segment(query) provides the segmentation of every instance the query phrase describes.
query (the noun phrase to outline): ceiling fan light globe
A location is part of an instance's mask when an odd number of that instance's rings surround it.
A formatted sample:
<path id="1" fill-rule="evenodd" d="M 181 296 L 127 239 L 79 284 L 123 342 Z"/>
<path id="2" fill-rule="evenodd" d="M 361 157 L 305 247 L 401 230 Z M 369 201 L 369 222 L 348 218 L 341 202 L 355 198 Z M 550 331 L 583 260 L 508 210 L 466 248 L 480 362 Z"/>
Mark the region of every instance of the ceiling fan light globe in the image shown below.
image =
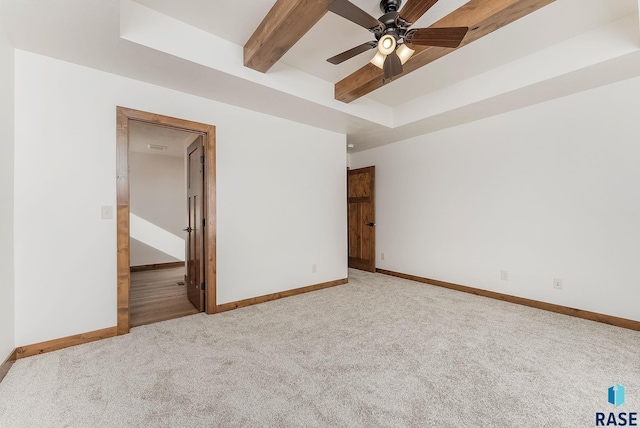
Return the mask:
<path id="1" fill-rule="evenodd" d="M 404 65 L 411 57 L 415 52 L 416 51 L 403 44 L 398 48 L 397 52 L 398 56 L 400 59 L 402 64 Z"/>
<path id="2" fill-rule="evenodd" d="M 370 62 L 372 64 L 381 69 L 383 69 L 385 58 L 386 60 L 386 55 L 382 54 L 381 52 L 377 52 L 376 54 Z"/>
<path id="3" fill-rule="evenodd" d="M 386 34 L 379 39 L 378 46 L 379 53 L 381 53 L 384 55 L 388 55 L 395 50 L 396 46 L 396 41 L 394 37 L 388 34 Z"/>

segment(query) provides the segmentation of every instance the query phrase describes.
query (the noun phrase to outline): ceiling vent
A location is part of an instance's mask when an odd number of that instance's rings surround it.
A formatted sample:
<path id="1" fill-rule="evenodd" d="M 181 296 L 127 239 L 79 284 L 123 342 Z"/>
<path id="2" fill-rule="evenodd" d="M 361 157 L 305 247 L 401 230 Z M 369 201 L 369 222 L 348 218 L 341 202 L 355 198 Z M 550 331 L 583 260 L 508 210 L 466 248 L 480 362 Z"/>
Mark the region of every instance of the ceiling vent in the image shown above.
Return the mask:
<path id="1" fill-rule="evenodd" d="M 163 145 L 153 144 L 148 144 L 148 148 L 152 150 L 162 151 L 167 150 L 168 147 Z"/>

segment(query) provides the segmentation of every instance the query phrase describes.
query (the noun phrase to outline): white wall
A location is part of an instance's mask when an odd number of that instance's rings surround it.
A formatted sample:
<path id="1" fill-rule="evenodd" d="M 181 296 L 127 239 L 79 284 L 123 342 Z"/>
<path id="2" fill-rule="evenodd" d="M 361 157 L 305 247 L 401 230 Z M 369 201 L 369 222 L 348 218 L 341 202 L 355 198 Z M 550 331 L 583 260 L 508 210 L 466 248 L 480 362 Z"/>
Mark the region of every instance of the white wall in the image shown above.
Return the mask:
<path id="1" fill-rule="evenodd" d="M 16 342 L 19 346 L 116 325 L 116 221 L 100 219 L 100 206 L 116 203 L 115 171 L 116 105 L 215 125 L 217 129 L 217 252 L 218 304 L 346 277 L 345 136 L 325 131 L 22 51 L 16 51 L 16 159 L 15 164 L 16 264 Z M 318 273 L 311 274 L 312 263 L 318 264 Z"/>
<path id="2" fill-rule="evenodd" d="M 176 236 L 184 239 L 186 234 L 182 230 L 187 223 L 185 172 L 184 157 L 169 156 L 133 152 L 129 154 L 130 178 L 130 200 L 132 213 Z M 135 239 L 131 239 L 130 260 L 131 266 L 135 266 L 166 263 L 184 260 L 184 256 L 178 259 L 162 252 Z"/>
<path id="3" fill-rule="evenodd" d="M 640 146 L 639 142 L 640 77 L 629 80 L 416 138 L 351 155 L 352 168 L 376 165 L 377 267 L 640 321 Z M 563 290 L 555 290 L 552 285 L 553 278 L 563 279 Z M 508 270 L 509 281 L 500 281 L 500 270 Z M 385 261 L 380 260 L 380 252 L 385 252 Z"/>
<path id="4" fill-rule="evenodd" d="M 14 50 L 2 28 L 0 28 L 0 360 L 0 365 L 15 348 L 14 308 L 14 176 Z"/>

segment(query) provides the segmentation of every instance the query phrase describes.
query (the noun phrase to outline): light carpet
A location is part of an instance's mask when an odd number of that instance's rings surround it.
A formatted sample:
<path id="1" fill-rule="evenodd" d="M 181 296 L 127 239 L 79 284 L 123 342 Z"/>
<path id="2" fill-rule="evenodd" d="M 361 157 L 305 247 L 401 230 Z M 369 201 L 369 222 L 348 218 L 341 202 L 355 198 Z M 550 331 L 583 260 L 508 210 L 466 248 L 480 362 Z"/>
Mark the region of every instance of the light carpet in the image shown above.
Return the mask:
<path id="1" fill-rule="evenodd" d="M 200 314 L 132 329 L 130 334 L 17 361 L 0 386 L 0 427 L 102 427 L 329 426 L 358 427 L 389 426 L 486 427 L 594 427 L 596 412 L 640 412 L 640 332 L 632 331 L 387 276 L 351 270 L 349 284 L 211 316 Z M 626 402 L 616 410 L 607 401 L 607 389 L 616 382 L 626 387 Z"/>

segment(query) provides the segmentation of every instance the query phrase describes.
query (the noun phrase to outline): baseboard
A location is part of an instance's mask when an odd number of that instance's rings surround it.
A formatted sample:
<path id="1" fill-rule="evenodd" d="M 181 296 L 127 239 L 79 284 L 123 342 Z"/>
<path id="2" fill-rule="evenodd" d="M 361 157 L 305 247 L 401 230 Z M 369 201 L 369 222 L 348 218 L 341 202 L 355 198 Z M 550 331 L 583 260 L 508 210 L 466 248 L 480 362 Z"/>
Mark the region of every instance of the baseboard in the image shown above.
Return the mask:
<path id="1" fill-rule="evenodd" d="M 564 306 L 529 299 L 461 285 L 397 272 L 381 269 L 375 269 L 378 273 L 429 284 L 490 298 L 535 308 L 566 315 L 603 323 L 636 331 L 640 331 L 640 321 L 636 321 Z"/>
<path id="2" fill-rule="evenodd" d="M 17 348 L 17 359 L 19 359 L 50 352 L 73 346 L 91 342 L 116 336 L 117 334 L 117 327 L 111 327 L 105 329 L 84 333 L 34 344 L 20 347 Z"/>
<path id="3" fill-rule="evenodd" d="M 130 266 L 130 272 L 138 272 L 173 268 L 184 267 L 186 262 L 182 261 L 180 262 L 171 262 L 167 263 L 155 264 L 135 266 Z"/>
<path id="4" fill-rule="evenodd" d="M 271 294 L 265 295 L 243 300 L 227 303 L 216 306 L 216 313 L 223 312 L 266 302 L 292 296 L 323 289 L 348 283 L 348 278 L 344 278 L 337 280 L 331 281 L 303 287 Z"/>
<path id="5" fill-rule="evenodd" d="M 3 380 L 6 375 L 17 358 L 17 352 L 18 351 L 14 350 L 13 351 L 0 366 L 0 382 Z"/>

